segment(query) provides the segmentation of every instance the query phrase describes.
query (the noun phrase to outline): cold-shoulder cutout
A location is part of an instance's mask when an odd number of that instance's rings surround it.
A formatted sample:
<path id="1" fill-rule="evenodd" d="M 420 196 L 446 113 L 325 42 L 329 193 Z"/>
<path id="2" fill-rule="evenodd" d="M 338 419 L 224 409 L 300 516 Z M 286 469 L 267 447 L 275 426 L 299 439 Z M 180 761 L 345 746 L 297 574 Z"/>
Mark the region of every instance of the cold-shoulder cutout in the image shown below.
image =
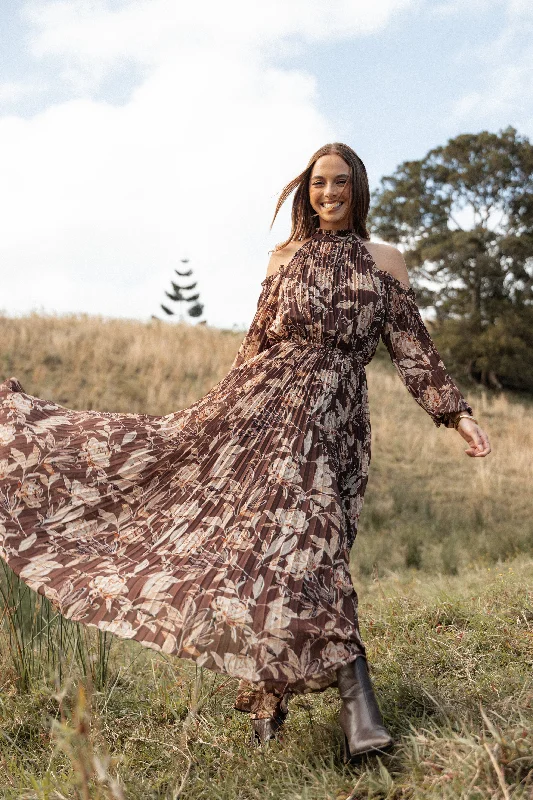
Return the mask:
<path id="1" fill-rule="evenodd" d="M 265 280 L 275 277 L 281 273 L 289 267 L 297 254 L 304 247 L 310 242 L 312 241 L 312 236 L 308 239 L 303 241 L 301 245 L 297 247 L 293 254 L 289 259 L 286 264 L 281 264 L 278 270 L 267 275 Z"/>
<path id="2" fill-rule="evenodd" d="M 416 291 L 412 285 L 407 285 L 402 282 L 386 270 L 382 270 L 372 264 L 371 268 L 373 272 L 376 272 L 385 277 L 386 281 L 396 289 L 404 293 L 408 296 L 415 300 L 416 300 Z"/>
<path id="3" fill-rule="evenodd" d="M 414 289 L 410 284 L 406 284 L 395 277 L 392 273 L 377 266 L 375 258 L 369 250 L 362 238 L 357 237 L 357 240 L 364 251 L 368 256 L 370 260 L 370 267 L 372 271 L 384 277 L 396 288 L 402 290 L 413 299 L 416 299 L 416 293 Z"/>

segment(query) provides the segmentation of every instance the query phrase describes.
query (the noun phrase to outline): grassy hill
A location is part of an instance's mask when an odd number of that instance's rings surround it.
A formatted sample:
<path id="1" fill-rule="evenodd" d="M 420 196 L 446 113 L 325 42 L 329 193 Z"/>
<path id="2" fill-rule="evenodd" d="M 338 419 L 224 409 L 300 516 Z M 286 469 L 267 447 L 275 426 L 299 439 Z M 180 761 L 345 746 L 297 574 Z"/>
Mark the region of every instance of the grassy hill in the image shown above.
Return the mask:
<path id="1" fill-rule="evenodd" d="M 504 394 L 465 391 L 494 448 L 487 459 L 470 459 L 462 453 L 467 444 L 454 430 L 437 429 L 408 393 L 382 351 L 368 369 L 373 443 L 371 471 L 358 537 L 352 553 L 354 582 L 360 594 L 362 627 L 384 716 L 399 744 L 393 756 L 357 767 L 344 768 L 339 757 L 338 698 L 334 690 L 293 699 L 283 740 L 262 751 L 249 746 L 247 717 L 232 710 L 236 682 L 195 668 L 191 663 L 163 657 L 133 643 L 108 639 L 44 613 L 36 598 L 22 597 L 26 631 L 23 640 L 3 607 L 0 658 L 0 796 L 7 798 L 208 798 L 212 800 L 343 800 L 361 798 L 533 798 L 533 521 L 531 513 L 533 434 L 531 404 Z M 0 318 L 0 377 L 18 376 L 26 391 L 70 407 L 163 414 L 186 406 L 207 392 L 227 372 L 243 335 L 209 328 L 80 317 Z M 28 660 L 28 681 L 23 692 L 20 678 L 21 658 Z M 46 619 L 39 636 L 33 634 L 36 619 Z"/>
<path id="2" fill-rule="evenodd" d="M 533 519 L 530 496 L 533 483 L 533 404 L 504 393 L 493 396 L 483 391 L 465 391 L 482 426 L 488 431 L 494 451 L 485 459 L 471 459 L 463 453 L 467 445 L 457 431 L 435 427 L 427 414 L 416 404 L 400 380 L 382 344 L 368 370 L 372 432 L 372 464 L 358 538 L 353 551 L 354 575 L 411 567 L 454 574 L 471 563 L 488 564 L 523 553 L 533 553 Z M 0 318 L 0 377 L 18 376 L 25 391 L 72 408 L 164 414 L 187 406 L 209 391 L 229 369 L 243 334 L 200 326 L 70 316 L 59 317 L 34 315 L 18 319 Z"/>

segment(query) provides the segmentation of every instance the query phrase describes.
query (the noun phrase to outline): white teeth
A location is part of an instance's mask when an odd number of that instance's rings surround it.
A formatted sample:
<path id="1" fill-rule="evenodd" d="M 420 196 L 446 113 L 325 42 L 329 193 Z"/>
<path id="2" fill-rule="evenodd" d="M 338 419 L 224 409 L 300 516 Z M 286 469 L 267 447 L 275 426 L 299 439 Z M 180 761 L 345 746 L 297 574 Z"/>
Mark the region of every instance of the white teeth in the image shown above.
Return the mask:
<path id="1" fill-rule="evenodd" d="M 339 208 L 342 204 L 342 202 L 337 202 L 335 203 L 323 203 L 322 205 L 324 208 L 329 210 L 335 208 Z"/>

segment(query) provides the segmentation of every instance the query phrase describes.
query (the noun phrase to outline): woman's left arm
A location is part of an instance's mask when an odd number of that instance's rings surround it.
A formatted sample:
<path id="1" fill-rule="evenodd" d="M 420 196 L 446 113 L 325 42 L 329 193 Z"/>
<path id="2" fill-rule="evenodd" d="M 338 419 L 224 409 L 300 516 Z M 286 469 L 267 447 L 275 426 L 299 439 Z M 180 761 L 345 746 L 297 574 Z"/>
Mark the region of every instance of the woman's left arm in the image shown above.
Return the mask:
<path id="1" fill-rule="evenodd" d="M 449 375 L 422 319 L 417 305 L 415 290 L 384 272 L 386 307 L 386 315 L 381 335 L 391 358 L 402 380 L 415 400 L 432 418 L 436 426 L 454 427 L 454 422 L 458 414 L 465 413 L 473 417 L 473 410 Z M 487 456 L 491 449 L 488 437 L 475 420 L 463 417 L 458 421 L 457 430 L 470 446 L 464 452 L 471 457 Z"/>

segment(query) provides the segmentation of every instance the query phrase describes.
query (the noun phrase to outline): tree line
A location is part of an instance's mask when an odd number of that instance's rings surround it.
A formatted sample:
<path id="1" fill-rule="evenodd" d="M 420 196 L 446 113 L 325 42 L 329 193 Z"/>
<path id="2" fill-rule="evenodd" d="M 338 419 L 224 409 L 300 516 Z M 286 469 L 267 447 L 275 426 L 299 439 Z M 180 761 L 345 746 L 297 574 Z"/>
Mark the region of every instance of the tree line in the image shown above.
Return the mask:
<path id="1" fill-rule="evenodd" d="M 384 240 L 398 243 L 403 251 L 420 307 L 434 307 L 436 317 L 431 333 L 449 369 L 488 387 L 533 391 L 533 145 L 511 126 L 497 133 L 462 134 L 429 151 L 424 158 L 401 163 L 392 175 L 384 176 L 372 197 L 370 217 L 373 232 Z"/>

